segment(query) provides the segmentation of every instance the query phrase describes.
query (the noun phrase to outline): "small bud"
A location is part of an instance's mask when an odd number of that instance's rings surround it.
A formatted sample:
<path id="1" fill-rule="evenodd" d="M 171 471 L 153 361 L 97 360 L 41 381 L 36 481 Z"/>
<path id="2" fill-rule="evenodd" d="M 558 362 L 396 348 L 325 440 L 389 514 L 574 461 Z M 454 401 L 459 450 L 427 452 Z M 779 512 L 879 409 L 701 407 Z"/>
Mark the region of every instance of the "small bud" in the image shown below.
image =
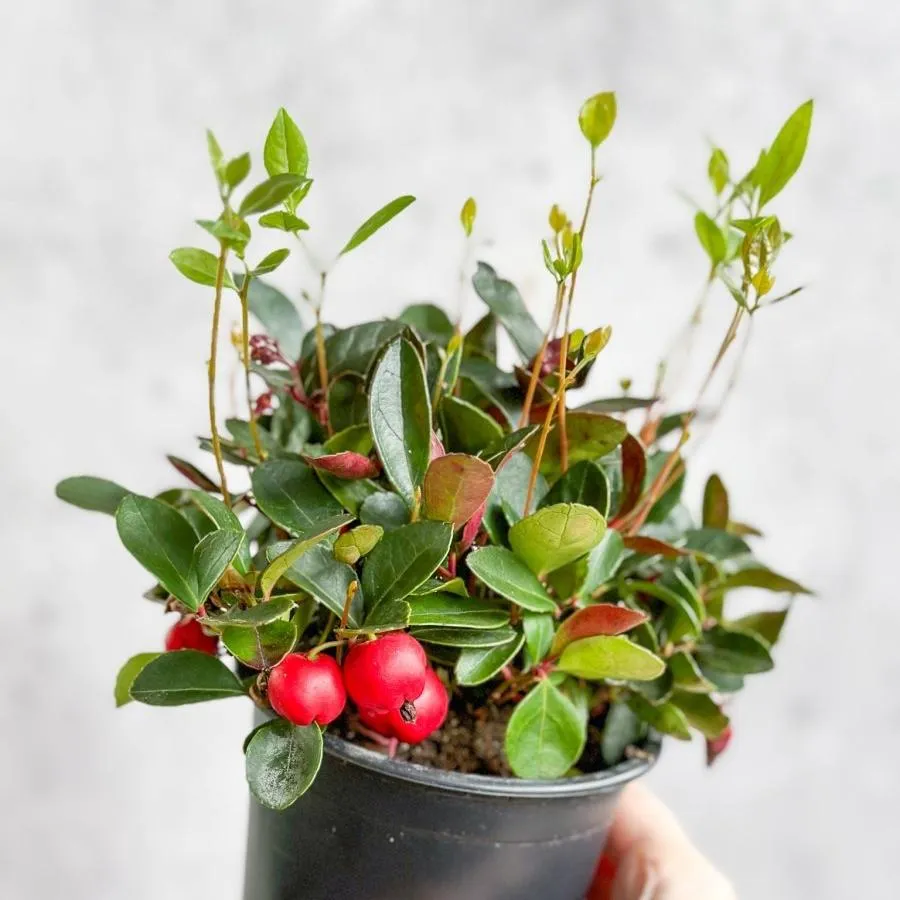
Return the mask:
<path id="1" fill-rule="evenodd" d="M 260 395 L 257 399 L 254 406 L 254 413 L 256 416 L 260 416 L 270 411 L 273 406 L 273 393 L 270 391 Z"/>
<path id="2" fill-rule="evenodd" d="M 333 549 L 334 558 L 338 561 L 352 566 L 362 557 L 369 553 L 380 540 L 384 532 L 382 526 L 372 525 L 360 525 L 340 535 L 335 542 Z"/>
<path id="3" fill-rule="evenodd" d="M 288 364 L 280 349 L 278 342 L 273 338 L 264 334 L 258 334 L 250 337 L 249 342 L 251 359 L 259 364 L 268 365 L 278 362 Z"/>
<path id="4" fill-rule="evenodd" d="M 604 326 L 589 333 L 586 337 L 583 344 L 584 354 L 586 359 L 594 358 L 603 350 L 610 340 L 612 332 L 611 326 Z"/>
<path id="5" fill-rule="evenodd" d="M 633 382 L 631 378 L 620 378 L 619 385 L 623 393 L 627 394 L 630 390 L 632 386 Z"/>
<path id="6" fill-rule="evenodd" d="M 469 197 L 462 206 L 460 214 L 460 220 L 464 231 L 467 237 L 471 236 L 477 212 L 477 206 L 474 197 Z"/>
<path id="7" fill-rule="evenodd" d="M 553 204 L 550 210 L 548 219 L 551 230 L 554 234 L 558 234 L 570 224 L 567 216 L 560 208 L 557 204 Z"/>
<path id="8" fill-rule="evenodd" d="M 615 92 L 603 92 L 593 96 L 584 102 L 579 113 L 579 125 L 583 134 L 594 149 L 607 138 L 613 127 L 616 117 L 617 110 Z"/>

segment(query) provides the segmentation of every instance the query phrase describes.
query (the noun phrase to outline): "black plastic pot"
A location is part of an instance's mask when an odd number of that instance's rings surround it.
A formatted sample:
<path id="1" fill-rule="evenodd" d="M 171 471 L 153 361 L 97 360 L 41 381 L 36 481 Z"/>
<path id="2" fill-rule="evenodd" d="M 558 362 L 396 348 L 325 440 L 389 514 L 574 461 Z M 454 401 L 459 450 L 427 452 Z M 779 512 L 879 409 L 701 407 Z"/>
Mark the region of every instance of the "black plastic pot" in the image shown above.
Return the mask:
<path id="1" fill-rule="evenodd" d="M 285 812 L 272 812 L 251 801 L 244 900 L 408 900 L 546 900 L 583 900 L 623 785 L 647 773 L 658 753 L 659 743 L 648 745 L 649 760 L 628 760 L 605 772 L 554 781 L 532 781 L 454 773 L 398 761 L 326 734 L 325 757 L 316 782 L 302 798 Z"/>

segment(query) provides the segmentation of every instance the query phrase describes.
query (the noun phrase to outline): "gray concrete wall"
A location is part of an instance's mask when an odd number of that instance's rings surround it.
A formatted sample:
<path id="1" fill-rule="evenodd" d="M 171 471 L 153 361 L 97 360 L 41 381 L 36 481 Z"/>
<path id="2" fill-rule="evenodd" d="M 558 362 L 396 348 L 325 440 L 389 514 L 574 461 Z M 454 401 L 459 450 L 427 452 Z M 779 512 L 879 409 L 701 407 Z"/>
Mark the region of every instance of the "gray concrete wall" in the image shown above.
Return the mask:
<path id="1" fill-rule="evenodd" d="M 5 382 L 1 395 L 0 478 L 4 493 L 4 686 L 0 696 L 0 895 L 9 898 L 239 898 L 246 803 L 240 748 L 250 713 L 240 702 L 185 709 L 111 708 L 116 668 L 130 653 L 158 646 L 164 626 L 157 608 L 139 599 L 148 579 L 118 545 L 110 520 L 62 508 L 52 497 L 52 483 L 70 472 L 99 472 L 147 493 L 170 482 L 164 451 L 200 459 L 191 436 L 204 429 L 204 363 L 209 297 L 176 275 L 165 258 L 171 247 L 201 240 L 191 221 L 215 210 L 201 129 L 213 125 L 228 151 L 259 150 L 275 107 L 288 106 L 308 137 L 316 183 L 307 208 L 314 246 L 330 254 L 371 210 L 397 193 L 414 192 L 420 201 L 384 234 L 343 262 L 333 276 L 330 313 L 339 324 L 396 312 L 405 301 L 453 298 L 460 251 L 457 211 L 468 193 L 478 197 L 482 254 L 519 283 L 536 315 L 546 319 L 551 296 L 536 244 L 550 202 L 579 207 L 586 160 L 574 117 L 581 99 L 599 89 L 618 90 L 620 119 L 600 158 L 603 172 L 581 288 L 581 322 L 613 322 L 616 334 L 594 381 L 599 393 L 629 374 L 645 390 L 667 334 L 684 319 L 704 274 L 689 211 L 674 189 L 702 194 L 708 135 L 748 166 L 791 109 L 809 95 L 818 101 L 806 169 L 776 203 L 796 239 L 780 261 L 781 285 L 810 284 L 807 293 L 759 318 L 742 381 L 717 430 L 695 453 L 695 470 L 722 472 L 739 515 L 766 529 L 765 559 L 820 589 L 820 598 L 798 603 L 779 652 L 779 672 L 755 681 L 734 706 L 735 747 L 713 772 L 703 770 L 700 745 L 670 747 L 652 781 L 748 900 L 887 898 L 897 895 L 888 878 L 897 841 L 898 678 L 897 475 L 898 277 L 892 254 L 898 219 L 900 20 L 895 4 L 883 2 L 541 2 L 117 3 L 47 1 L 6 8 L 0 36 L 0 261 Z M 307 277 L 298 259 L 279 272 L 278 282 L 296 292 Z"/>

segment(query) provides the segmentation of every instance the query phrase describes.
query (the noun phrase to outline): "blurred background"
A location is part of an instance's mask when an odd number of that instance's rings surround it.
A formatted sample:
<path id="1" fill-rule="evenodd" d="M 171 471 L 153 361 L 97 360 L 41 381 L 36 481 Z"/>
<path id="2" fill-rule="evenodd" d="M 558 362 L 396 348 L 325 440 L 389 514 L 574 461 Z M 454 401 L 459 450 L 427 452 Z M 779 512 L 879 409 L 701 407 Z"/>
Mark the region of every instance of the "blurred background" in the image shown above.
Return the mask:
<path id="1" fill-rule="evenodd" d="M 0 231 L 5 387 L 1 395 L 6 670 L 0 701 L 0 896 L 7 898 L 240 898 L 247 803 L 240 744 L 251 723 L 249 704 L 230 702 L 178 709 L 112 708 L 117 667 L 132 653 L 160 646 L 168 621 L 140 596 L 150 579 L 118 544 L 112 521 L 65 507 L 53 498 L 53 484 L 64 475 L 93 472 L 148 494 L 179 481 L 162 456 L 171 451 L 210 468 L 193 437 L 205 430 L 204 372 L 210 297 L 178 275 L 165 257 L 175 245 L 207 245 L 192 220 L 217 213 L 202 129 L 213 127 L 229 156 L 250 149 L 260 174 L 262 143 L 275 109 L 284 104 L 306 134 L 316 183 L 304 208 L 312 246 L 327 260 L 370 212 L 399 193 L 417 194 L 417 204 L 333 271 L 327 316 L 339 324 L 395 314 L 409 301 L 454 301 L 463 246 L 457 211 L 469 193 L 478 198 L 478 254 L 517 284 L 540 322 L 548 319 L 553 292 L 538 249 L 551 202 L 579 214 L 589 158 L 575 118 L 583 98 L 602 89 L 618 91 L 619 122 L 598 156 L 602 172 L 576 309 L 577 324 L 613 323 L 615 335 L 593 377 L 592 394 L 612 394 L 623 375 L 648 392 L 657 358 L 691 309 L 706 271 L 683 192 L 710 206 L 705 170 L 712 139 L 744 170 L 796 106 L 812 95 L 816 109 L 807 161 L 774 207 L 795 237 L 778 260 L 779 288 L 809 285 L 801 295 L 758 316 L 740 382 L 717 427 L 693 453 L 692 498 L 711 469 L 723 475 L 737 516 L 764 529 L 763 560 L 820 591 L 795 603 L 772 675 L 754 679 L 731 709 L 736 734 L 731 751 L 707 772 L 700 743 L 668 747 L 651 781 L 746 900 L 893 898 L 900 720 L 896 548 L 900 479 L 894 458 L 900 285 L 888 242 L 897 229 L 900 13 L 894 4 L 853 2 L 682 3 L 512 0 L 390 3 L 80 2 L 45 1 L 6 8 L 0 43 Z M 731 300 L 716 294 L 708 338 L 697 347 L 696 372 L 707 366 Z M 297 253 L 273 279 L 294 297 L 313 282 Z"/>

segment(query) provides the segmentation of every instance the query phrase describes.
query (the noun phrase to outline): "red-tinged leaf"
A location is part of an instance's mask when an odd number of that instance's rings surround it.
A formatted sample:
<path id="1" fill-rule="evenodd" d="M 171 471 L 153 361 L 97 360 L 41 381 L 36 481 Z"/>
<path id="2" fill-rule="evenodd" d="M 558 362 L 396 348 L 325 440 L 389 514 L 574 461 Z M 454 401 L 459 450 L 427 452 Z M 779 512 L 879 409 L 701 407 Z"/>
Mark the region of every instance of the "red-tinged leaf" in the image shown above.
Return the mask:
<path id="1" fill-rule="evenodd" d="M 443 457 L 446 453 L 445 449 L 441 441 L 435 432 L 431 431 L 430 454 L 430 461 L 433 461 L 438 458 Z"/>
<path id="2" fill-rule="evenodd" d="M 646 457 L 644 449 L 639 440 L 631 434 L 627 434 L 621 446 L 622 466 L 622 477 L 623 481 L 617 517 L 621 517 L 632 511 L 640 499 L 646 474 Z"/>
<path id="3" fill-rule="evenodd" d="M 200 470 L 192 464 L 184 460 L 169 454 L 166 458 L 173 467 L 189 481 L 204 491 L 215 493 L 221 493 L 220 487 L 216 484 Z"/>
<path id="4" fill-rule="evenodd" d="M 624 537 L 623 542 L 626 549 L 649 556 L 660 555 L 668 559 L 676 559 L 682 556 L 689 555 L 689 552 L 660 540 L 647 536 L 638 535 Z"/>
<path id="5" fill-rule="evenodd" d="M 380 471 L 378 464 L 368 457 L 352 451 L 344 451 L 338 453 L 322 455 L 317 457 L 309 456 L 302 457 L 311 467 L 342 479 L 353 480 L 376 477 Z"/>
<path id="6" fill-rule="evenodd" d="M 717 738 L 706 741 L 707 765 L 711 766 L 716 760 L 729 747 L 733 734 L 732 727 L 729 725 Z"/>
<path id="7" fill-rule="evenodd" d="M 712 474 L 707 481 L 704 489 L 703 506 L 703 514 L 702 521 L 703 527 L 726 529 L 729 521 L 729 501 L 727 492 L 721 479 L 718 475 Z"/>
<path id="8" fill-rule="evenodd" d="M 432 460 L 426 472 L 423 488 L 424 510 L 426 518 L 452 523 L 455 529 L 465 524 L 483 507 L 494 484 L 494 473 L 489 464 L 476 457 L 458 453 L 451 453 Z"/>
<path id="9" fill-rule="evenodd" d="M 648 617 L 646 613 L 613 604 L 600 603 L 579 610 L 561 624 L 555 635 L 550 653 L 551 657 L 559 655 L 567 645 L 575 641 L 600 635 L 613 636 L 621 634 L 647 621 Z"/>
<path id="10" fill-rule="evenodd" d="M 465 552 L 473 543 L 477 535 L 482 523 L 486 509 L 486 500 L 473 515 L 465 525 L 462 532 L 461 539 L 460 553 Z"/>

